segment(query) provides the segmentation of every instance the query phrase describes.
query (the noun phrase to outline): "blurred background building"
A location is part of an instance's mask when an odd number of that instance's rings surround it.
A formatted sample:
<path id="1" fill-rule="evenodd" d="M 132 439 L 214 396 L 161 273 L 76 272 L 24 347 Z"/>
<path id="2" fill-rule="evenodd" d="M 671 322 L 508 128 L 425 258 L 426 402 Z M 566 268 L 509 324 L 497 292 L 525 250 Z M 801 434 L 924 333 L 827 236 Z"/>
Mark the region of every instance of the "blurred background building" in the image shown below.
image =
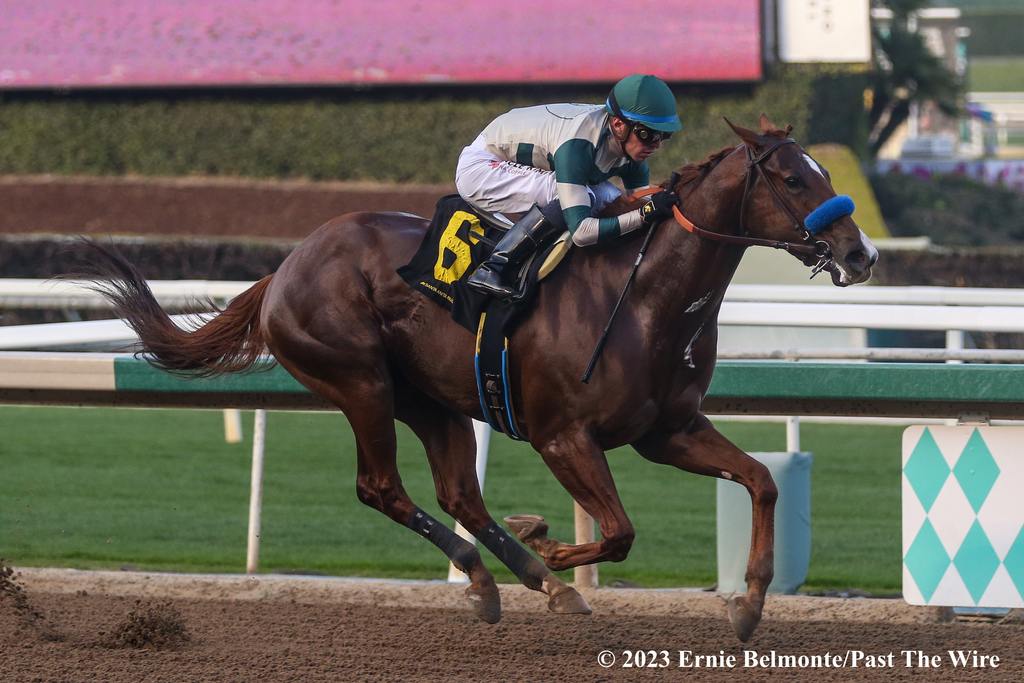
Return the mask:
<path id="1" fill-rule="evenodd" d="M 1024 192 L 1024 47 L 1019 38 L 1024 32 L 1024 3 L 995 0 L 964 0 L 959 2 L 936 2 L 909 14 L 909 28 L 920 35 L 929 52 L 958 80 L 961 90 L 955 111 L 944 110 L 934 98 L 912 102 L 906 124 L 898 129 L 878 152 L 880 172 L 895 170 L 920 176 L 954 173 Z M 875 7 L 871 16 L 879 32 L 886 36 L 891 30 L 894 14 L 890 8 Z"/>

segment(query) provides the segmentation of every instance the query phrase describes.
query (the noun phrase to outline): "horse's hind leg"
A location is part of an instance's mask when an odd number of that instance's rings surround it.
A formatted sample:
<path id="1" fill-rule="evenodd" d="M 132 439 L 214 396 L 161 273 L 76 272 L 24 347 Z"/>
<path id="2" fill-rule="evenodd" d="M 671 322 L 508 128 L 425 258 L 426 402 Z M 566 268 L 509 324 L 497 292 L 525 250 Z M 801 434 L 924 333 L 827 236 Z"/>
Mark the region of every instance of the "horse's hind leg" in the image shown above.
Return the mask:
<path id="1" fill-rule="evenodd" d="M 410 389 L 400 392 L 396 408 L 398 418 L 409 425 L 423 442 L 433 475 L 439 503 L 444 510 L 458 521 L 510 569 L 526 587 L 546 593 L 549 597 L 548 605 L 551 612 L 567 614 L 588 614 L 592 611 L 577 591 L 563 582 L 493 521 L 484 504 L 476 475 L 475 462 L 476 443 L 470 418 L 449 410 L 424 395 Z M 477 564 L 468 568 L 457 565 L 476 583 L 473 571 L 483 566 L 478 555 L 474 558 Z"/>
<path id="2" fill-rule="evenodd" d="M 471 583 L 466 592 L 478 616 L 488 623 L 496 623 L 501 617 L 500 599 L 493 577 L 483 564 L 475 546 L 463 539 L 415 505 L 404 489 L 397 467 L 393 381 L 384 363 L 357 368 L 349 367 L 330 378 L 310 376 L 288 359 L 278 356 L 279 361 L 300 381 L 325 398 L 339 406 L 348 419 L 357 441 L 357 494 L 360 501 L 413 530 L 440 548 L 450 560 L 471 576 Z"/>
<path id="3" fill-rule="evenodd" d="M 750 550 L 745 578 L 748 589 L 746 595 L 730 599 L 728 607 L 730 619 L 739 639 L 745 643 L 751 637 L 761 618 L 766 592 L 773 577 L 774 508 L 778 493 L 774 481 L 766 467 L 733 444 L 717 431 L 704 416 L 700 416 L 690 431 L 668 434 L 652 434 L 634 445 L 638 452 L 647 459 L 699 474 L 732 480 L 744 486 L 750 494 L 752 503 L 752 530 Z"/>

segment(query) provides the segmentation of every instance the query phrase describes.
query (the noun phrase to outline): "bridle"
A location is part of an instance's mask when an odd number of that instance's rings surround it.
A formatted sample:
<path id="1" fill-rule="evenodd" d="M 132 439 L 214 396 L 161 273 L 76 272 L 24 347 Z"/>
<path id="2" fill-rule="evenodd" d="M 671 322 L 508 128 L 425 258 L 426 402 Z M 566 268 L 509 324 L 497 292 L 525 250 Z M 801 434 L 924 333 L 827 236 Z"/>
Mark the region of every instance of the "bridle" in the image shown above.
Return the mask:
<path id="1" fill-rule="evenodd" d="M 813 233 L 805 225 L 814 214 L 827 209 L 827 205 L 839 198 L 828 199 L 805 219 L 800 219 L 761 166 L 780 146 L 797 143 L 791 138 L 775 139 L 772 145 L 755 156 L 751 148 L 743 143 L 748 159 L 745 184 L 740 210 L 740 220 L 741 236 L 714 232 L 698 227 L 683 215 L 676 204 L 673 208 L 674 218 L 684 229 L 704 239 L 743 246 L 764 246 L 785 250 L 794 255 L 817 258 L 818 262 L 812 269 L 812 278 L 823 270 L 833 271 L 836 267 L 830 246 L 822 240 L 816 240 Z M 773 199 L 793 220 L 795 229 L 803 241 L 799 243 L 772 240 L 747 236 L 744 223 L 746 200 L 756 182 L 759 172 L 771 190 Z M 612 325 L 659 225 L 657 221 L 648 231 L 625 284 L 613 308 L 608 322 L 599 338 L 587 367 L 580 380 L 584 383 L 588 382 L 605 345 Z M 633 195 L 631 200 L 657 193 L 662 188 L 649 188 Z M 664 188 L 674 192 L 679 178 L 678 173 L 674 173 Z M 819 230 L 836 218 L 832 213 Z"/>
<path id="2" fill-rule="evenodd" d="M 797 143 L 791 138 L 778 139 L 756 156 L 749 145 L 743 144 L 748 159 L 745 185 L 740 207 L 740 222 L 741 236 L 715 232 L 701 228 L 693 223 L 682 214 L 678 207 L 673 207 L 674 218 L 684 229 L 704 239 L 743 246 L 763 246 L 784 250 L 797 256 L 814 258 L 818 261 L 812 268 L 812 278 L 824 270 L 831 270 L 836 267 L 830 245 L 826 242 L 815 238 L 804 225 L 804 220 L 798 216 L 770 176 L 762 167 L 762 163 L 769 159 L 776 150 L 785 145 Z M 771 193 L 774 203 L 788 215 L 793 224 L 794 229 L 803 241 L 794 242 L 748 237 L 745 222 L 747 197 L 751 194 L 753 187 L 759 176 L 764 180 Z"/>
<path id="3" fill-rule="evenodd" d="M 776 139 L 772 145 L 755 156 L 749 146 L 743 143 L 748 159 L 744 192 L 741 200 L 740 221 L 741 235 L 733 235 L 709 231 L 695 225 L 680 212 L 678 205 L 672 207 L 674 218 L 684 229 L 704 239 L 744 246 L 764 246 L 785 250 L 794 255 L 817 258 L 818 262 L 812 269 L 812 278 L 823 270 L 832 270 L 836 267 L 830 246 L 822 240 L 816 240 L 779 191 L 760 165 L 783 145 L 796 143 L 792 138 Z M 802 244 L 746 236 L 744 221 L 746 201 L 756 181 L 759 172 L 771 189 L 774 201 L 783 208 L 793 221 L 796 230 L 803 240 Z M 580 380 L 584 383 L 588 382 L 605 345 L 612 325 L 659 225 L 657 221 L 648 231 L 625 284 L 613 308 L 608 322 L 599 338 L 587 367 Z M 631 200 L 657 193 L 662 188 L 649 188 L 633 195 Z M 678 173 L 674 173 L 664 188 L 674 192 L 678 181 Z M 824 208 L 832 199 L 822 204 L 814 213 Z"/>

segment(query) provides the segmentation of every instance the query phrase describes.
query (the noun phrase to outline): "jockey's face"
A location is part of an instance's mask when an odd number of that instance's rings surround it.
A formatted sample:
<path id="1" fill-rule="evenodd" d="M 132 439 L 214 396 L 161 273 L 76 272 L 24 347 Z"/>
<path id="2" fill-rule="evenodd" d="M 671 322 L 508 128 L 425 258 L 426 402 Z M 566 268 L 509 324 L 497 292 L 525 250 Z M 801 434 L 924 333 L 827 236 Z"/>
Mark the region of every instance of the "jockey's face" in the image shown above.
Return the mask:
<path id="1" fill-rule="evenodd" d="M 634 161 L 643 161 L 652 155 L 660 148 L 662 140 L 660 135 L 647 135 L 648 140 L 644 141 L 637 133 L 640 124 L 634 124 L 613 116 L 610 121 L 613 133 L 616 139 L 621 144 L 626 155 Z"/>

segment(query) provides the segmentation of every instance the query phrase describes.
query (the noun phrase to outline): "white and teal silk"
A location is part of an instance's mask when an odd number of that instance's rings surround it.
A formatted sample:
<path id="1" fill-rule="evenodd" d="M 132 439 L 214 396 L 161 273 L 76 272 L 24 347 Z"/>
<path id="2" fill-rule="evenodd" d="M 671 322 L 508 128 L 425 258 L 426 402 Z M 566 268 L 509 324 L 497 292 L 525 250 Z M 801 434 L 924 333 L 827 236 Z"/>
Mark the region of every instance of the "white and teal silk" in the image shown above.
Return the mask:
<path id="1" fill-rule="evenodd" d="M 602 105 L 574 104 L 550 104 L 511 110 L 492 121 L 482 132 L 487 151 L 500 159 L 535 168 L 554 172 L 558 197 L 566 223 L 576 242 L 603 242 L 640 226 L 639 216 L 630 215 L 600 219 L 592 217 L 593 200 L 588 188 L 598 185 L 613 177 L 620 177 L 627 192 L 649 186 L 649 169 L 646 162 L 635 162 L 625 156 L 620 145 L 611 134 L 608 114 Z M 577 240 L 579 230 L 587 234 L 589 239 Z"/>

